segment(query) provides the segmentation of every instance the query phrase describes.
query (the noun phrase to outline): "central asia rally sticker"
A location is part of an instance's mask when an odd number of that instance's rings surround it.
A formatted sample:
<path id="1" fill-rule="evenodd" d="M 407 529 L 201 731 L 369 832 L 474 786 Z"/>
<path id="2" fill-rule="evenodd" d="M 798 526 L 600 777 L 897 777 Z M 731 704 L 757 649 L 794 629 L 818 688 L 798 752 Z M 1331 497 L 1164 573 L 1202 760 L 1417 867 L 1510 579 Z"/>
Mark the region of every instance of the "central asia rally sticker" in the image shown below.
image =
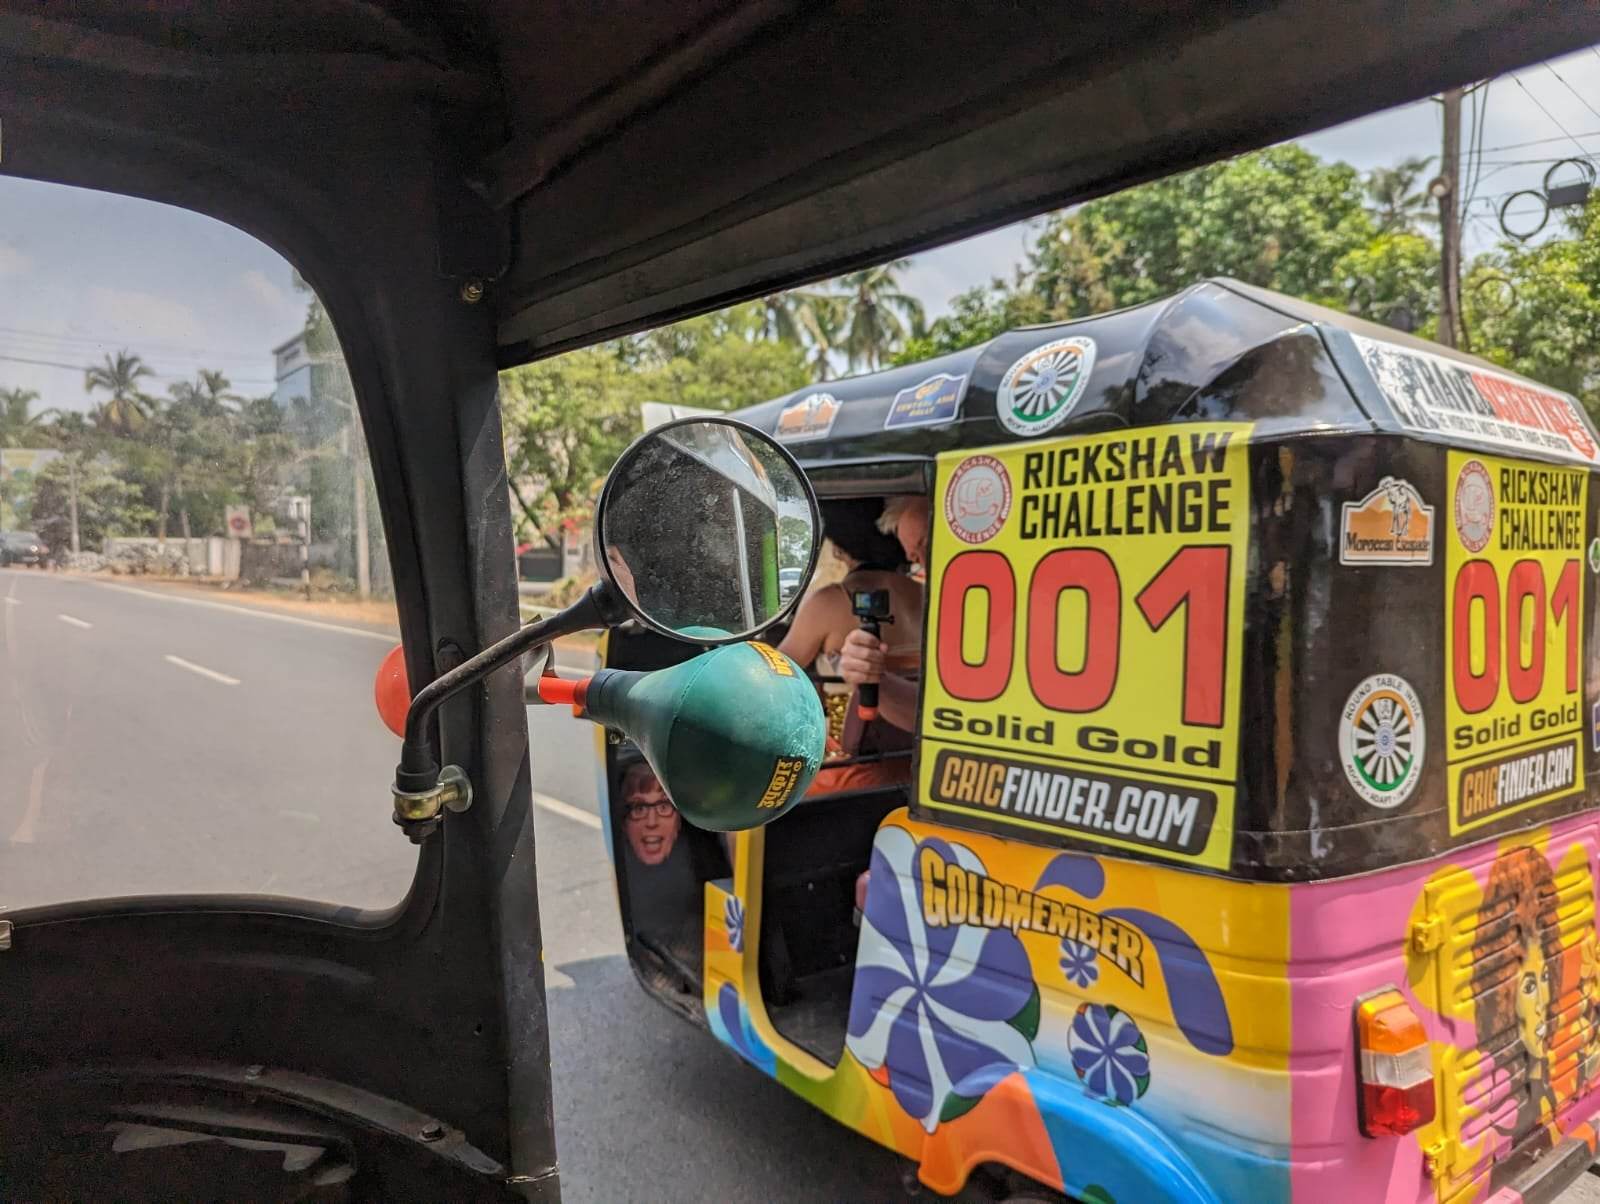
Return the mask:
<path id="1" fill-rule="evenodd" d="M 1450 534 L 1445 540 L 1445 649 L 1446 755 L 1450 834 L 1455 835 L 1530 808 L 1569 797 L 1584 789 L 1583 744 L 1587 738 L 1583 683 L 1584 629 L 1590 574 L 1585 571 L 1588 472 L 1583 469 L 1451 451 L 1447 460 L 1447 480 L 1455 481 Z"/>
<path id="2" fill-rule="evenodd" d="M 938 456 L 927 600 L 927 625 L 915 810 L 926 817 L 1054 844 L 1120 849 L 1187 864 L 1225 868 L 1231 860 L 1240 751 L 1245 591 L 1250 523 L 1249 423 L 1194 423 L 1174 427 L 1101 433 L 1047 444 L 1023 443 Z"/>
<path id="3" fill-rule="evenodd" d="M 943 424 L 952 422 L 958 417 L 968 377 L 964 374 L 958 375 L 939 373 L 895 395 L 885 418 L 883 429 Z"/>
<path id="4" fill-rule="evenodd" d="M 1422 708 L 1416 692 L 1404 678 L 1389 674 L 1375 674 L 1364 679 L 1350 694 L 1340 716 L 1339 747 L 1342 764 L 1349 784 L 1365 802 L 1382 809 L 1394 809 L 1409 798 L 1420 778 L 1426 751 L 1426 731 Z"/>

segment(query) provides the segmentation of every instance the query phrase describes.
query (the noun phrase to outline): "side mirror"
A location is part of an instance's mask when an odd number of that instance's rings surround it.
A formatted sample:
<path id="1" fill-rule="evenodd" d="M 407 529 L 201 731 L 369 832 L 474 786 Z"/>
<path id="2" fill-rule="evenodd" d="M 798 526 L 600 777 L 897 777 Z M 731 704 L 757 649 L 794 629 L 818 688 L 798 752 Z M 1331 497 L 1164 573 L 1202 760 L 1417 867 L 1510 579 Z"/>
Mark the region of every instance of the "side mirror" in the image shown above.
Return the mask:
<path id="1" fill-rule="evenodd" d="M 792 455 L 766 435 L 730 418 L 697 418 L 668 423 L 645 434 L 624 453 L 610 473 L 595 512 L 595 541 L 600 572 L 639 620 L 662 634 L 703 644 L 726 644 L 750 638 L 792 612 L 813 572 L 820 543 L 820 517 L 814 493 Z"/>
<path id="2" fill-rule="evenodd" d="M 771 437 L 729 417 L 682 419 L 653 429 L 630 445 L 609 474 L 596 510 L 595 535 L 602 579 L 577 602 L 553 616 L 531 623 L 436 678 L 416 693 L 405 712 L 401 755 L 393 788 L 396 822 L 416 841 L 436 829 L 445 810 L 464 810 L 471 805 L 471 785 L 457 767 L 441 769 L 431 747 L 430 720 L 442 702 L 538 647 L 582 629 L 614 626 L 632 617 L 670 637 L 702 645 L 738 644 L 784 618 L 797 606 L 815 569 L 822 523 L 815 495 L 794 457 Z M 790 736 L 762 738 L 751 747 L 770 763 L 782 756 L 787 768 L 769 770 L 758 819 L 743 823 L 738 802 L 723 798 L 706 818 L 724 830 L 764 822 L 799 794 L 821 760 L 820 705 L 809 686 L 804 692 L 818 722 L 791 722 Z M 689 748 L 682 724 L 662 726 L 650 712 L 667 694 L 663 687 L 615 682 L 603 691 L 596 679 L 595 718 L 611 711 L 660 750 Z M 401 659 L 392 656 L 380 673 L 379 710 L 392 725 L 406 687 Z M 746 707 L 797 696 L 789 683 L 757 685 L 743 673 Z M 757 774 L 739 772 L 739 796 Z M 719 711 L 701 699 L 702 715 Z"/>

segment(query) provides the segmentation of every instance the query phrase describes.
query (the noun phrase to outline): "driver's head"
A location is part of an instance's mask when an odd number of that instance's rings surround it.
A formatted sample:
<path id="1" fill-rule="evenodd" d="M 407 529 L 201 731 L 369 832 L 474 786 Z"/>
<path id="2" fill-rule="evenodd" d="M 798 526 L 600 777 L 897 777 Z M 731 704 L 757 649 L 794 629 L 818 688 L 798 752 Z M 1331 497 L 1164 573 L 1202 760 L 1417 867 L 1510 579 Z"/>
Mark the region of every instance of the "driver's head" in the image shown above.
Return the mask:
<path id="1" fill-rule="evenodd" d="M 931 511 L 928 499 L 921 495 L 899 495 L 889 499 L 878 521 L 879 530 L 897 536 L 908 562 L 926 567 L 931 521 Z"/>
<path id="2" fill-rule="evenodd" d="M 647 763 L 639 762 L 630 766 L 624 773 L 620 789 L 623 825 L 629 844 L 638 860 L 648 866 L 660 865 L 671 853 L 681 829 L 681 817 L 654 772 Z"/>

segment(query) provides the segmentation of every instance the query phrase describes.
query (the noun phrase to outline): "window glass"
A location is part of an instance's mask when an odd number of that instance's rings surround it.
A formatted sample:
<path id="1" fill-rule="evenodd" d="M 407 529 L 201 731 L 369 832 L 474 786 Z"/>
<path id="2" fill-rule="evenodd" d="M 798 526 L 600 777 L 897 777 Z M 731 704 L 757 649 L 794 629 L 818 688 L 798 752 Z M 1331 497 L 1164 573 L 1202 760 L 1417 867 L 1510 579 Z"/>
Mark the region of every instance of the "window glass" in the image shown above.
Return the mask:
<path id="1" fill-rule="evenodd" d="M 90 191 L 0 177 L 0 774 L 0 908 L 145 893 L 264 893 L 379 907 L 401 899 L 414 869 L 415 852 L 388 820 L 387 789 L 399 743 L 375 717 L 371 685 L 378 664 L 397 638 L 388 560 L 349 377 L 326 311 L 286 261 L 250 236 L 189 211 Z"/>

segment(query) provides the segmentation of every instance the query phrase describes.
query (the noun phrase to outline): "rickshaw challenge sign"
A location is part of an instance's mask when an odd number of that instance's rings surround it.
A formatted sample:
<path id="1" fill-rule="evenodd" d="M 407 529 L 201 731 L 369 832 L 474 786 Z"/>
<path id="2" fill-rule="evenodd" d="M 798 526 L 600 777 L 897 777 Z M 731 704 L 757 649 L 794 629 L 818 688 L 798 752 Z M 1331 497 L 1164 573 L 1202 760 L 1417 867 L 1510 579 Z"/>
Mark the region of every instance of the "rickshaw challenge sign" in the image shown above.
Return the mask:
<path id="1" fill-rule="evenodd" d="M 1586 471 L 1455 450 L 1448 453 L 1445 652 L 1449 823 L 1452 836 L 1584 789 L 1583 619 L 1587 611 L 1588 572 L 1584 569 L 1588 476 Z"/>
<path id="2" fill-rule="evenodd" d="M 1247 462 L 1249 423 L 1185 425 L 950 453 L 938 457 L 928 603 L 929 622 L 919 729 L 918 802 L 932 812 L 1007 829 L 1050 834 L 1219 869 L 1230 864 L 1239 746 L 1239 708 L 1249 513 Z"/>

